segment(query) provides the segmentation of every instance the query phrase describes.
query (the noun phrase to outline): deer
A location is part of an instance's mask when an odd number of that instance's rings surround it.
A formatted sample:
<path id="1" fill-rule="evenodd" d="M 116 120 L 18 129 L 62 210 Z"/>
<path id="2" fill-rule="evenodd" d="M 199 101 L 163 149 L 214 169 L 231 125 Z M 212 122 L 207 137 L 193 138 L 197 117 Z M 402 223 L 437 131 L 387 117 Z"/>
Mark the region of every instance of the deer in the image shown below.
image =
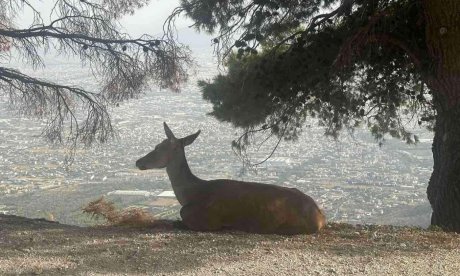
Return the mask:
<path id="1" fill-rule="evenodd" d="M 200 130 L 183 138 L 177 138 L 164 121 L 164 130 L 167 138 L 155 146 L 154 150 L 136 161 L 136 167 L 141 170 L 165 168 L 175 195 L 181 206 L 180 215 L 183 224 L 189 229 L 196 231 L 216 231 L 225 229 L 252 233 L 289 235 L 302 234 L 312 234 L 318 232 L 326 223 L 325 215 L 312 198 L 295 188 L 291 188 L 274 185 L 225 179 L 205 180 L 199 178 L 193 174 L 187 162 L 185 154 L 185 147 L 193 143 L 200 133 Z"/>

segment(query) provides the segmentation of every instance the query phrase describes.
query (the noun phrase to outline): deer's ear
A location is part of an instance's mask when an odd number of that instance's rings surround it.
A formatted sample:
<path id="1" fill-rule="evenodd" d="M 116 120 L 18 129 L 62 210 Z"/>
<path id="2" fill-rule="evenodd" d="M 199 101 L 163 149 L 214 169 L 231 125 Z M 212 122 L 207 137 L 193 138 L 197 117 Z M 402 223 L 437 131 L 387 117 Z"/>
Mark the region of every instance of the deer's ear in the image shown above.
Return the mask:
<path id="1" fill-rule="evenodd" d="M 164 127 L 165 133 L 168 139 L 176 139 L 174 135 L 166 123 L 165 121 L 164 123 Z"/>
<path id="2" fill-rule="evenodd" d="M 194 134 L 190 135 L 181 139 L 182 140 L 182 144 L 185 146 L 187 146 L 194 142 L 195 139 L 197 138 L 201 131 L 199 130 Z"/>

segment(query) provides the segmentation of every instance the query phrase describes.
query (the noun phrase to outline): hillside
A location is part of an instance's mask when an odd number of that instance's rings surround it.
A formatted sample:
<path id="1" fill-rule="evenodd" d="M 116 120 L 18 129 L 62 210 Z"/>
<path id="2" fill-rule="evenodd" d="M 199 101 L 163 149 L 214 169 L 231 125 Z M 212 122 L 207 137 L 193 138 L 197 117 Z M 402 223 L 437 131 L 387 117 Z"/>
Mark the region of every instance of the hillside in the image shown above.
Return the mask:
<path id="1" fill-rule="evenodd" d="M 346 224 L 330 224 L 318 234 L 307 236 L 302 235 L 296 236 L 260 235 L 237 232 L 207 233 L 192 232 L 181 228 L 179 223 L 168 221 L 160 221 L 150 227 L 138 228 L 102 226 L 96 227 L 76 227 L 57 223 L 14 216 L 0 215 L 0 274 L 28 274 L 39 275 L 67 274 L 140 275 L 145 274 L 168 275 L 351 275 L 453 275 L 460 270 L 460 234 L 406 227 L 380 226 L 354 226 Z"/>

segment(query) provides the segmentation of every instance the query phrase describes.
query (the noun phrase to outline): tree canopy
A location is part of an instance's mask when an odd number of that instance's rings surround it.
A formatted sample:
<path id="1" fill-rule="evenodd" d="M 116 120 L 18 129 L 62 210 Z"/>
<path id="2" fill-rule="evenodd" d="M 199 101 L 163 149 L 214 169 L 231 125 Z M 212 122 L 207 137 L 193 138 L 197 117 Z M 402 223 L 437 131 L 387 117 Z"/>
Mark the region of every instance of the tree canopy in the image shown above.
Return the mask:
<path id="1" fill-rule="evenodd" d="M 282 1 L 262 0 L 258 1 L 182 1 L 181 10 L 194 20 L 196 29 L 218 34 L 214 40 L 216 51 L 229 71 L 224 75 L 219 75 L 211 81 L 200 81 L 204 98 L 213 104 L 212 115 L 220 120 L 231 122 L 234 126 L 244 128 L 246 132 L 236 145 L 243 147 L 249 143 L 251 132 L 265 131 L 287 139 L 295 139 L 303 129 L 303 124 L 307 116 L 317 117 L 321 125 L 325 125 L 325 134 L 336 137 L 343 128 L 351 130 L 364 123 L 369 127 L 373 135 L 380 141 L 388 134 L 411 143 L 417 141 L 417 137 L 407 131 L 407 120 L 431 127 L 434 117 L 431 92 L 424 83 L 423 72 L 430 70 L 425 41 L 425 31 L 419 1 L 346 1 L 337 7 L 340 1 Z"/>
<path id="2" fill-rule="evenodd" d="M 0 96 L 6 97 L 13 107 L 23 114 L 46 120 L 47 126 L 42 133 L 53 142 L 76 144 L 81 143 L 88 145 L 95 141 L 104 142 L 114 134 L 108 111 L 111 104 L 138 96 L 151 82 L 176 91 L 187 76 L 186 70 L 191 61 L 187 48 L 166 36 L 154 37 L 147 34 L 135 39 L 122 31 L 118 20 L 123 16 L 132 13 L 149 2 L 148 0 L 103 0 L 97 1 L 75 0 L 55 0 L 49 15 L 42 14 L 34 5 L 39 3 L 22 0 L 0 0 Z M 52 50 L 62 56 L 74 56 L 79 58 L 84 65 L 88 66 L 99 82 L 100 91 L 87 91 L 82 88 L 54 82 L 50 80 L 34 78 L 4 65 L 12 55 L 33 68 L 44 68 L 46 64 L 43 56 Z M 25 21 L 21 16 L 25 11 L 34 14 L 30 26 L 18 26 L 17 20 Z"/>

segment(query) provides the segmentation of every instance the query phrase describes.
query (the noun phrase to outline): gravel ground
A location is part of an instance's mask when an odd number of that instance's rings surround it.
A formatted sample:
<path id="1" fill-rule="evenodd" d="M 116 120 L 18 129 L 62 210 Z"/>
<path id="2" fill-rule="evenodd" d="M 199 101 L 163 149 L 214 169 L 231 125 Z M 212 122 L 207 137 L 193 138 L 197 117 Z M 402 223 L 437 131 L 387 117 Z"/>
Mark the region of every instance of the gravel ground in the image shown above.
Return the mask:
<path id="1" fill-rule="evenodd" d="M 260 235 L 237 232 L 202 233 L 180 229 L 180 224 L 169 221 L 160 221 L 148 228 L 108 227 L 91 227 L 83 228 L 13 216 L 0 215 L 0 274 L 65 275 L 457 275 L 460 270 L 460 234 L 405 227 L 381 226 L 354 226 L 346 224 L 330 224 L 318 234 L 292 236 Z"/>

